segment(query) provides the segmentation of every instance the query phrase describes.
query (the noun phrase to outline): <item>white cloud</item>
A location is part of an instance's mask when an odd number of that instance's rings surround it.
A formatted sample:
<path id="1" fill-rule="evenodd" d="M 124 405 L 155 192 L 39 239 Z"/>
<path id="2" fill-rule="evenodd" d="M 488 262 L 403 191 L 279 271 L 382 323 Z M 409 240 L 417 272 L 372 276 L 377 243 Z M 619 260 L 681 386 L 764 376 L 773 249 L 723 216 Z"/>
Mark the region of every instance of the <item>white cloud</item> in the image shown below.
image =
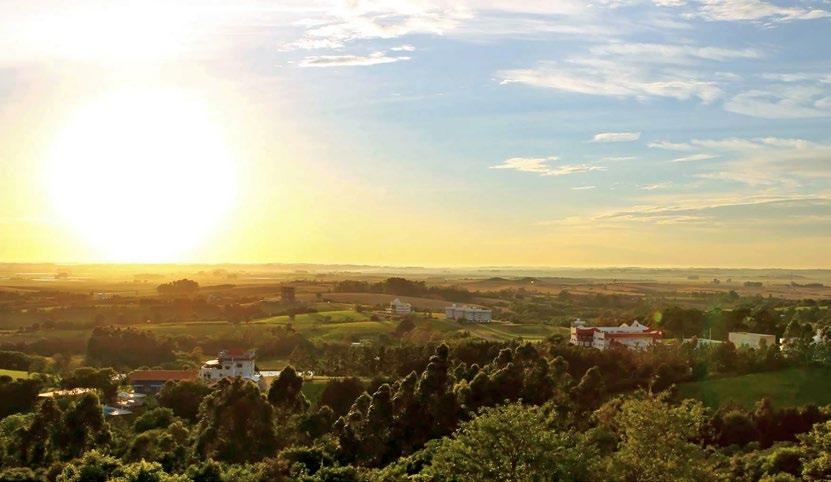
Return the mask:
<path id="1" fill-rule="evenodd" d="M 563 176 L 572 174 L 596 171 L 604 171 L 605 167 L 587 164 L 567 164 L 556 166 L 550 166 L 548 162 L 560 160 L 555 156 L 544 158 L 526 158 L 518 157 L 505 159 L 502 163 L 489 167 L 489 169 L 505 169 L 539 174 L 543 176 Z"/>
<path id="2" fill-rule="evenodd" d="M 615 42 L 590 48 L 590 52 L 596 55 L 628 56 L 634 61 L 655 62 L 657 58 L 666 63 L 688 63 L 698 60 L 704 60 L 721 61 L 746 58 L 754 59 L 762 57 L 762 53 L 756 49 L 747 48 L 743 49 L 675 44 L 639 43 L 630 43 Z"/>
<path id="3" fill-rule="evenodd" d="M 828 223 L 831 212 L 831 197 L 819 194 L 813 195 L 754 195 L 748 196 L 736 195 L 706 200 L 694 198 L 690 199 L 676 196 L 666 197 L 662 202 L 631 206 L 623 209 L 602 211 L 586 216 L 543 221 L 536 224 L 541 225 L 558 225 L 583 226 L 595 229 L 606 227 L 622 227 L 633 223 L 659 225 L 689 225 L 714 228 L 760 226 L 768 224 L 779 227 L 785 219 L 796 217 L 808 217 L 812 220 L 819 220 Z"/>
<path id="4" fill-rule="evenodd" d="M 518 83 L 561 91 L 603 96 L 630 97 L 645 99 L 649 97 L 661 97 L 685 100 L 696 98 L 705 103 L 711 103 L 722 95 L 722 91 L 716 82 L 698 79 L 693 76 L 683 75 L 657 66 L 650 68 L 635 64 L 596 58 L 582 58 L 559 62 L 544 62 L 531 69 L 519 69 L 500 72 L 498 75 L 503 85 Z"/>
<path id="5" fill-rule="evenodd" d="M 665 141 L 659 141 L 657 142 L 652 142 L 647 144 L 649 148 L 655 148 L 667 150 L 684 151 L 692 150 L 694 147 L 689 144 L 685 143 L 676 143 Z"/>
<path id="6" fill-rule="evenodd" d="M 391 63 L 410 59 L 410 57 L 404 56 L 390 56 L 382 52 L 375 52 L 367 56 L 349 55 L 331 55 L 309 56 L 303 59 L 299 64 L 302 67 L 332 67 L 355 66 L 370 66 Z"/>
<path id="7" fill-rule="evenodd" d="M 635 156 L 608 156 L 601 159 L 604 161 L 608 161 L 612 162 L 625 161 L 634 160 L 638 158 Z"/>
<path id="8" fill-rule="evenodd" d="M 526 158 L 517 157 L 505 159 L 501 164 L 490 166 L 490 169 L 508 169 L 523 172 L 529 172 L 545 174 L 550 171 L 549 161 L 554 161 L 558 159 L 557 157 L 539 158 Z"/>
<path id="9" fill-rule="evenodd" d="M 692 162 L 712 159 L 718 157 L 718 156 L 712 154 L 702 153 L 698 153 L 700 154 L 695 154 L 688 156 L 677 158 L 672 160 L 671 162 L 676 163 Z"/>
<path id="10" fill-rule="evenodd" d="M 641 132 L 604 132 L 602 133 L 598 133 L 593 136 L 593 142 L 624 142 L 635 141 L 639 139 L 641 135 Z"/>
<path id="11" fill-rule="evenodd" d="M 595 189 L 597 187 L 593 185 L 586 185 L 584 186 L 572 187 L 571 189 L 576 191 L 591 190 Z"/>
<path id="12" fill-rule="evenodd" d="M 831 117 L 831 93 L 826 86 L 818 84 L 807 85 L 803 84 L 796 85 L 772 86 L 765 89 L 755 89 L 740 93 L 727 101 L 724 107 L 728 111 L 755 117 L 777 119 Z"/>
<path id="13" fill-rule="evenodd" d="M 710 170 L 696 176 L 704 179 L 739 182 L 750 185 L 780 186 L 795 189 L 801 188 L 805 182 L 831 178 L 831 165 L 827 164 L 831 156 L 831 144 L 820 143 L 798 138 L 782 138 L 769 136 L 753 138 L 694 139 L 689 142 L 689 146 L 700 147 L 717 151 L 725 161 L 711 166 Z"/>
<path id="14" fill-rule="evenodd" d="M 561 176 L 594 171 L 605 171 L 606 167 L 587 164 L 573 164 L 569 165 L 563 165 L 553 168 L 543 175 L 552 176 Z"/>
<path id="15" fill-rule="evenodd" d="M 399 52 L 412 52 L 416 50 L 416 48 L 412 45 L 408 44 L 404 44 L 396 47 L 390 48 L 390 51 Z"/>
<path id="16" fill-rule="evenodd" d="M 639 186 L 639 189 L 649 191 L 666 189 L 672 186 L 672 182 L 666 181 L 668 182 L 662 182 L 650 184 Z"/>
<path id="17" fill-rule="evenodd" d="M 804 8 L 795 5 L 781 6 L 759 0 L 703 0 L 698 10 L 699 15 L 709 20 L 718 21 L 758 21 L 767 20 L 775 22 L 787 22 L 799 20 L 810 20 L 823 18 L 831 16 L 831 12 L 822 9 Z"/>

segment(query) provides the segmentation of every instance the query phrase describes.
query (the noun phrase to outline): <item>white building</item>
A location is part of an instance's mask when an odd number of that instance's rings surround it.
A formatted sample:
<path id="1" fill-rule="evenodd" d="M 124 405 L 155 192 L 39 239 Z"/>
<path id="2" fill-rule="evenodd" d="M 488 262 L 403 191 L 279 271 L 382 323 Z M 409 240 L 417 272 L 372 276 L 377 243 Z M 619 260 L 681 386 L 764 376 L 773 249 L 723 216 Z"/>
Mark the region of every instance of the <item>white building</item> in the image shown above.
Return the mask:
<path id="1" fill-rule="evenodd" d="M 386 311 L 391 315 L 396 315 L 400 316 L 410 314 L 412 311 L 412 305 L 409 303 L 402 302 L 399 298 L 395 298 L 390 304 Z"/>
<path id="2" fill-rule="evenodd" d="M 615 327 L 588 327 L 580 319 L 572 324 L 571 330 L 570 343 L 579 346 L 592 347 L 602 350 L 615 346 L 623 346 L 628 348 L 643 349 L 654 344 L 658 340 L 662 338 L 663 333 L 640 323 L 636 319 L 630 326 L 625 323 Z"/>
<path id="3" fill-rule="evenodd" d="M 255 350 L 224 350 L 220 352 L 217 359 L 205 362 L 200 369 L 198 377 L 209 382 L 221 380 L 226 377 L 239 377 L 248 379 L 256 383 L 261 389 L 264 388 L 265 382 L 255 364 Z"/>
<path id="4" fill-rule="evenodd" d="M 759 349 L 763 344 L 768 347 L 776 346 L 776 339 L 775 335 L 744 332 L 730 332 L 727 339 L 737 347 L 749 347 Z"/>
<path id="5" fill-rule="evenodd" d="M 472 321 L 477 322 L 490 322 L 492 319 L 492 310 L 466 305 L 458 305 L 454 304 L 448 307 L 447 307 L 445 311 L 447 319 Z"/>

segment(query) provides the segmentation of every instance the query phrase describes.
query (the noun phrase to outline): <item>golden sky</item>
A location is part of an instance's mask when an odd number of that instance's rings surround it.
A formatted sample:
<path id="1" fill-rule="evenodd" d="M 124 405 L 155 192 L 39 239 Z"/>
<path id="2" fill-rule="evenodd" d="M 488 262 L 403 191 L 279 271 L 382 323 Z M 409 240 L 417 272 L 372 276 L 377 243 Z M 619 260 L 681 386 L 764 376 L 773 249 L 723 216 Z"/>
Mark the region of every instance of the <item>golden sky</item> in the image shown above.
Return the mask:
<path id="1" fill-rule="evenodd" d="M 303 262 L 438 266 L 690 266 L 831 267 L 831 123 L 831 87 L 827 50 L 800 45 L 800 32 L 828 38 L 828 16 L 817 10 L 767 8 L 746 18 L 702 7 L 631 4 L 615 9 L 562 0 L 542 6 L 534 2 L 245 2 L 27 2 L 11 0 L 0 9 L 0 113 L 0 262 Z M 678 29 L 691 34 L 679 42 Z"/>

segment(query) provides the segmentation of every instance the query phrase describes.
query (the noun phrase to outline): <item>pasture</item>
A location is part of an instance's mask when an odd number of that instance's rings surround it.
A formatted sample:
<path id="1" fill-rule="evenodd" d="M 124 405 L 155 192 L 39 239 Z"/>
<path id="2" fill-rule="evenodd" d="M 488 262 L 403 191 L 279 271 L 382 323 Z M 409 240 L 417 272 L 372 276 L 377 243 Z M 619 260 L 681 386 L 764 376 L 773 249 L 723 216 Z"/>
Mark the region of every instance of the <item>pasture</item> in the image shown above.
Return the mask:
<path id="1" fill-rule="evenodd" d="M 680 397 L 699 399 L 706 405 L 715 409 L 727 403 L 736 403 L 746 407 L 752 407 L 755 402 L 765 397 L 770 398 L 776 407 L 795 406 L 807 404 L 823 405 L 831 403 L 831 368 L 795 368 L 785 370 L 713 379 L 681 384 L 677 386 Z"/>
<path id="2" fill-rule="evenodd" d="M 24 371 L 16 370 L 0 369 L 0 377 L 7 376 L 11 377 L 13 379 L 26 379 L 30 378 L 31 374 Z"/>

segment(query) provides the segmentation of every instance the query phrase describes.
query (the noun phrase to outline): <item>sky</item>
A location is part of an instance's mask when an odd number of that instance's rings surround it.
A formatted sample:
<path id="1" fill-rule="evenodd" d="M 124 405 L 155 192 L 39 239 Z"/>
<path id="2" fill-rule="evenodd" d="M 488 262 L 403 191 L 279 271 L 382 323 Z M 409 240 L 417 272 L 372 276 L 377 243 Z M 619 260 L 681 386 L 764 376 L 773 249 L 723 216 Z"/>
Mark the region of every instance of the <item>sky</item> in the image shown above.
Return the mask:
<path id="1" fill-rule="evenodd" d="M 196 1 L 0 1 L 0 262 L 309 262 L 417 266 L 678 266 L 831 268 L 831 1 L 774 2 L 761 0 L 564 0 Z"/>

